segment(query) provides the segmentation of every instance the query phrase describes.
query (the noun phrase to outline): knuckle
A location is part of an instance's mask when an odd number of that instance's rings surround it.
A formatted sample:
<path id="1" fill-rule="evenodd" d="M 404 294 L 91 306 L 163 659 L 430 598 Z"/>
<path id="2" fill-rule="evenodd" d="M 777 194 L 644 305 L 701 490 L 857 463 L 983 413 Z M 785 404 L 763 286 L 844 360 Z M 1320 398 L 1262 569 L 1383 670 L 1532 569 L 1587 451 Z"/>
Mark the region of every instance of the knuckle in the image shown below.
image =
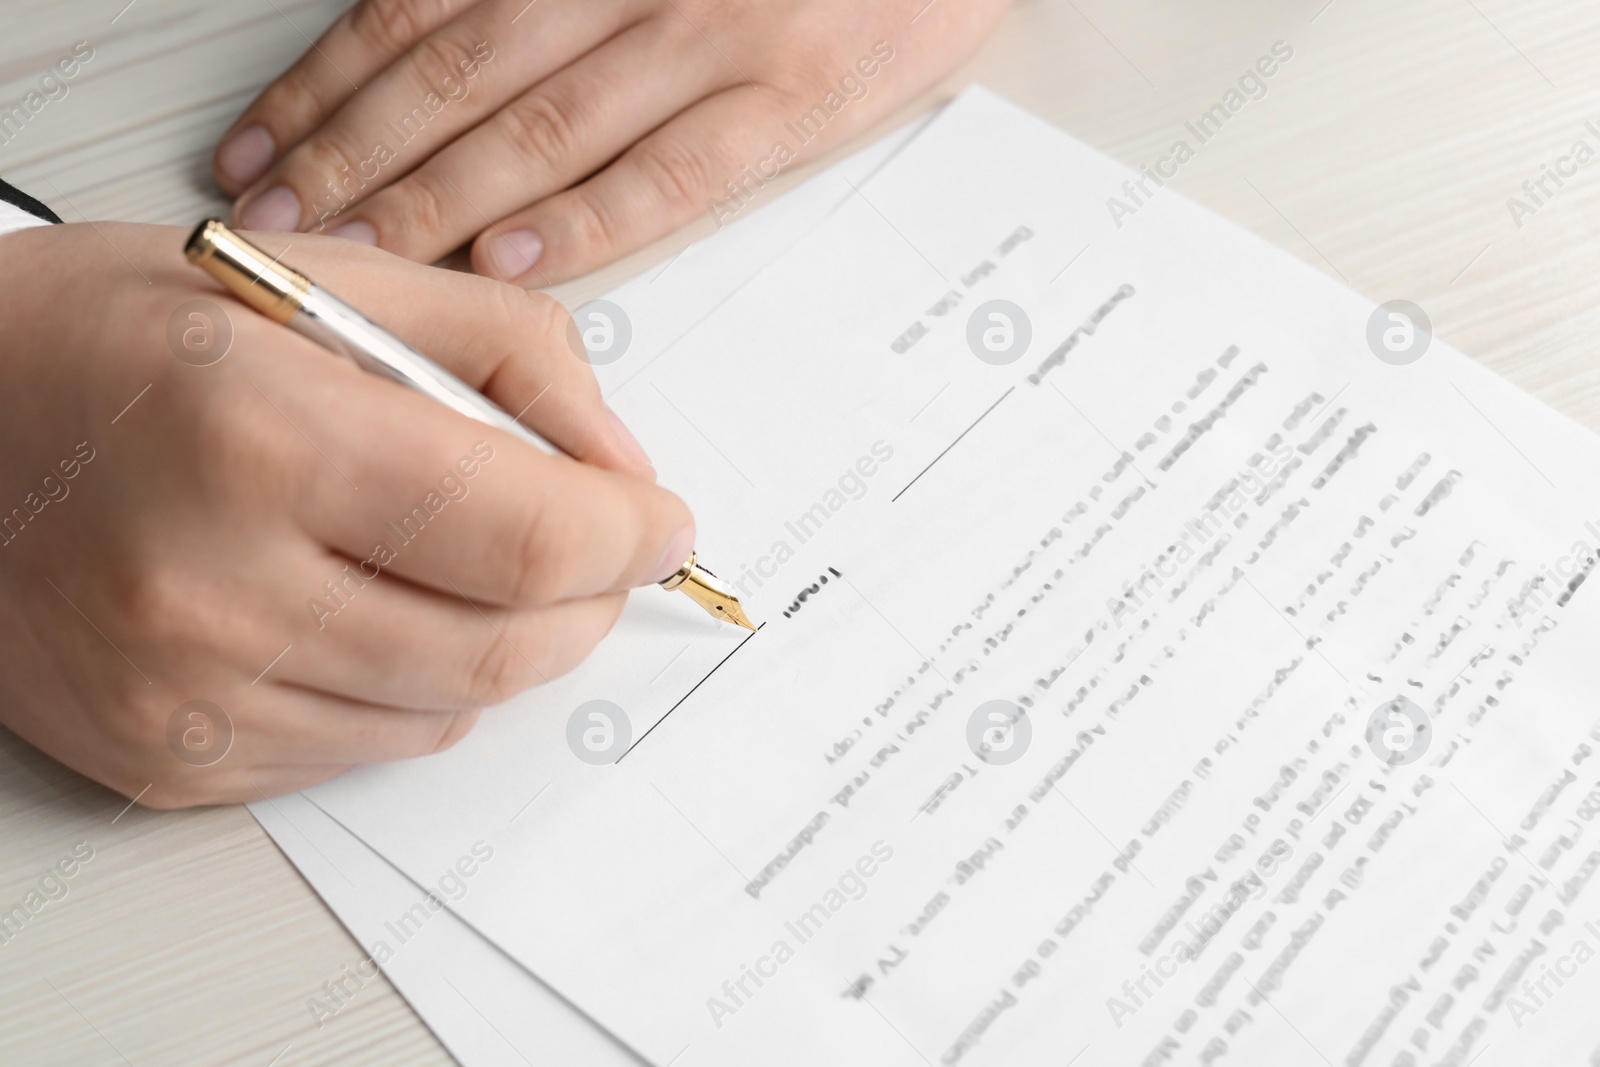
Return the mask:
<path id="1" fill-rule="evenodd" d="M 519 391 L 527 389 L 530 378 L 539 390 L 553 389 L 552 402 L 597 404 L 600 399 L 599 381 L 583 361 L 567 358 L 567 333 L 571 319 L 563 304 L 548 295 L 506 283 L 481 279 L 485 284 L 485 296 L 473 332 L 464 339 L 461 350 L 464 363 L 474 368 L 483 381 L 482 390 L 493 394 L 503 387 Z M 513 400 L 515 411 L 536 394 Z"/>
<path id="2" fill-rule="evenodd" d="M 519 343 L 526 343 L 529 329 L 540 325 L 535 317 L 536 305 L 527 298 L 528 292 L 513 284 L 499 281 L 489 281 L 492 294 L 493 308 L 490 319 L 496 329 Z"/>
<path id="3" fill-rule="evenodd" d="M 474 369 L 474 376 L 483 380 L 483 390 L 492 391 L 495 378 L 514 356 L 525 348 L 530 338 L 539 336 L 531 330 L 522 289 L 510 284 L 476 277 L 471 279 L 482 296 L 473 298 L 476 314 L 472 316 L 472 331 L 462 338 L 459 351 L 463 365 Z"/>
<path id="4" fill-rule="evenodd" d="M 474 708 L 447 716 L 437 736 L 429 747 L 428 754 L 435 754 L 452 748 L 471 731 L 481 715 L 480 709 Z"/>
<path id="5" fill-rule="evenodd" d="M 570 352 L 568 336 L 573 324 L 571 315 L 564 305 L 549 295 L 538 291 L 518 289 L 517 293 L 522 309 L 520 320 L 525 324 L 518 343 L 526 349 L 528 337 L 539 338 L 542 343 L 532 347 L 540 356 L 540 373 L 563 391 L 576 390 L 578 401 L 598 405 L 603 399 L 598 378 L 586 360 L 566 358 Z"/>
<path id="6" fill-rule="evenodd" d="M 714 134 L 696 144 L 675 140 L 664 140 L 641 151 L 638 164 L 645 177 L 658 192 L 669 209 L 680 212 L 690 212 L 697 210 L 707 191 L 713 187 L 718 171 L 727 169 L 727 162 L 733 155 L 722 135 Z"/>
<path id="7" fill-rule="evenodd" d="M 424 37 L 411 47 L 409 57 L 418 92 L 423 94 L 438 93 L 441 86 L 457 76 L 459 63 L 473 54 L 471 39 L 446 29 L 438 34 Z"/>
<path id="8" fill-rule="evenodd" d="M 561 575 L 577 573 L 580 537 L 575 536 L 570 508 L 543 508 L 526 524 L 513 554 L 512 572 L 514 584 L 511 591 L 519 602 L 536 605 L 549 604 L 562 598 Z"/>
<path id="9" fill-rule="evenodd" d="M 386 209 L 398 216 L 397 223 L 392 228 L 397 235 L 436 234 L 445 229 L 450 213 L 444 192 L 434 180 L 425 173 L 420 173 L 394 187 L 390 196 L 383 197 Z M 392 227 L 384 226 L 379 229 L 386 232 Z"/>
<path id="10" fill-rule="evenodd" d="M 170 565 L 154 562 L 146 562 L 133 566 L 131 573 L 110 585 L 117 615 L 127 629 L 138 634 L 141 642 L 156 647 L 188 639 L 191 628 L 188 621 L 193 612 L 195 591 L 187 577 Z M 131 719 L 141 724 L 145 712 L 155 713 L 141 700 L 131 711 Z"/>
<path id="11" fill-rule="evenodd" d="M 391 54 L 410 46 L 436 22 L 436 14 L 446 5 L 437 0 L 365 0 L 351 11 L 348 17 L 348 27 L 355 36 Z"/>
<path id="12" fill-rule="evenodd" d="M 349 144 L 336 125 L 325 129 L 292 151 L 285 161 L 286 177 L 298 173 L 304 176 L 300 182 L 302 194 L 309 194 L 319 181 L 326 181 L 337 187 L 353 191 L 363 185 L 362 166 L 365 161 L 362 153 Z"/>
<path id="13" fill-rule="evenodd" d="M 474 706 L 488 706 L 500 704 L 533 685 L 540 677 L 531 662 L 508 641 L 496 636 L 475 662 L 470 672 L 465 701 Z M 452 722 L 443 723 L 441 733 L 430 742 L 430 751 L 437 751 L 449 737 L 452 731 Z"/>
<path id="14" fill-rule="evenodd" d="M 613 213 L 613 209 L 587 188 L 581 187 L 559 203 L 570 243 L 595 254 L 603 254 L 620 246 L 622 242 L 623 227 Z"/>
<path id="15" fill-rule="evenodd" d="M 314 116 L 324 114 L 328 109 L 328 104 L 318 90 L 315 81 L 298 65 L 271 86 L 264 94 L 261 103 L 262 113 L 286 116 L 293 122 L 304 122 Z M 284 132 L 280 128 L 276 133 L 280 138 Z"/>
<path id="16" fill-rule="evenodd" d="M 499 123 L 505 136 L 523 157 L 542 160 L 553 160 L 569 156 L 577 142 L 578 123 L 575 109 L 546 93 L 535 91 L 514 102 L 500 113 Z"/>
<path id="17" fill-rule="evenodd" d="M 584 619 L 584 625 L 565 628 L 560 632 L 558 645 L 549 652 L 546 670 L 550 679 L 561 677 L 580 665 L 611 630 L 620 616 L 626 602 L 627 593 L 615 593 L 600 598 L 604 605 L 603 610 Z"/>
<path id="18" fill-rule="evenodd" d="M 530 337 L 540 339 L 543 343 L 536 350 L 564 352 L 568 327 L 572 317 L 560 302 L 547 294 L 532 290 L 524 290 L 516 286 L 506 285 L 506 299 L 512 305 L 507 314 L 517 332 L 518 345 L 526 345 Z"/>

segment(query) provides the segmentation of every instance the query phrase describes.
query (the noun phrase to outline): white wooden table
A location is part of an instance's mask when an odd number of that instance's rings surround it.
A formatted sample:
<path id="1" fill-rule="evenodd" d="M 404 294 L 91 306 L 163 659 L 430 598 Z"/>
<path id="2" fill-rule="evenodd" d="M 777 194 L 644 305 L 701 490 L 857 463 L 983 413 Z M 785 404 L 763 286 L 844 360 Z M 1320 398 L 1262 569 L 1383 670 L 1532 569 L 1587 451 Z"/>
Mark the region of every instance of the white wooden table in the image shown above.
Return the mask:
<path id="1" fill-rule="evenodd" d="M 1427 310 L 1439 335 L 1577 420 L 1600 430 L 1600 366 L 1592 340 L 1600 321 L 1600 159 L 1577 172 L 1519 228 L 1506 201 L 1581 138 L 1600 149 L 1584 122 L 1600 119 L 1600 5 L 1572 0 L 1211 0 L 1022 0 L 972 63 L 882 128 L 925 110 L 976 79 L 1135 167 L 1155 160 L 1278 39 L 1295 49 L 1264 97 L 1241 112 L 1183 168 L 1173 187 L 1281 245 L 1376 301 L 1407 298 Z M 21 1064 L 437 1064 L 450 1059 L 388 984 L 370 983 L 320 1031 L 305 1000 L 362 952 L 242 808 L 151 813 L 61 768 L 0 729 L 0 911 L 11 906 L 78 842 L 89 842 L 95 857 L 0 953 L 0 1063 Z M 334 0 L 0 0 L 0 102 L 16 100 L 79 39 L 96 49 L 66 98 L 50 103 L 0 153 L 0 173 L 67 216 L 188 224 L 223 205 L 209 181 L 209 150 L 234 114 L 345 6 Z M 568 301 L 590 297 L 709 230 L 710 217 L 636 258 L 557 290 Z"/>

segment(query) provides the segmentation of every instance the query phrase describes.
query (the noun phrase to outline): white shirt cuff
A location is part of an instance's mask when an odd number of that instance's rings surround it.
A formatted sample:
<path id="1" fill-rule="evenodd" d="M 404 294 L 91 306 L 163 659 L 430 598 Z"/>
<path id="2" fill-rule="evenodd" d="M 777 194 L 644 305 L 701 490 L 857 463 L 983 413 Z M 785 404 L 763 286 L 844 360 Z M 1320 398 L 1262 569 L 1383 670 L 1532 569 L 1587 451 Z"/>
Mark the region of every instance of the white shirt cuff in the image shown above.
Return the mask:
<path id="1" fill-rule="evenodd" d="M 33 215 L 7 202 L 0 201 L 0 235 L 34 226 L 50 225 L 49 221 Z"/>

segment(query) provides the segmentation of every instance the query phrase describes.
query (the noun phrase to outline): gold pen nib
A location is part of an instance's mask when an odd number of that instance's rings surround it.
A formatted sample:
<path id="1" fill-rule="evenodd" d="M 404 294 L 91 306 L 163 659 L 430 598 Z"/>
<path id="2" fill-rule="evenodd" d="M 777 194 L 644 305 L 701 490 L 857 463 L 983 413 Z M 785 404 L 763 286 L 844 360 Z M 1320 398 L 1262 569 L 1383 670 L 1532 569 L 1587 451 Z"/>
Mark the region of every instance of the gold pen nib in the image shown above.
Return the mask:
<path id="1" fill-rule="evenodd" d="M 696 555 L 692 555 L 671 577 L 659 584 L 667 591 L 681 590 L 715 618 L 730 622 L 754 632 L 757 628 L 746 615 L 738 598 L 723 582 L 708 570 L 698 564 Z"/>

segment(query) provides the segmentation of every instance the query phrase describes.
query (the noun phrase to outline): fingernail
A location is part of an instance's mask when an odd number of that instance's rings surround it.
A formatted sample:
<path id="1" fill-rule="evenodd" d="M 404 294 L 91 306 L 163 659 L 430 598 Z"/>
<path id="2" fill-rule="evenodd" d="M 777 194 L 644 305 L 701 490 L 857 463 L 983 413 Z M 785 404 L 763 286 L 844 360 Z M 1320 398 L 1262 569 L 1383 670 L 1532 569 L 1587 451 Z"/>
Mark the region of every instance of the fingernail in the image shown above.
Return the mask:
<path id="1" fill-rule="evenodd" d="M 220 170 L 238 185 L 247 185 L 257 180 L 267 169 L 275 156 L 275 144 L 272 137 L 265 128 L 259 125 L 252 125 L 240 131 L 223 143 L 217 152 L 217 162 Z"/>
<path id="2" fill-rule="evenodd" d="M 250 230 L 281 232 L 293 232 L 297 230 L 301 215 L 301 206 L 294 192 L 285 186 L 274 186 L 261 194 L 244 208 L 240 220 L 242 228 Z"/>
<path id="3" fill-rule="evenodd" d="M 356 220 L 341 225 L 329 231 L 327 235 L 363 244 L 376 246 L 376 232 L 374 227 L 369 223 L 360 220 Z"/>
<path id="4" fill-rule="evenodd" d="M 669 543 L 655 571 L 654 582 L 659 583 L 668 579 L 680 569 L 694 553 L 694 538 L 695 532 L 693 526 L 686 526 L 677 531 Z"/>
<path id="5" fill-rule="evenodd" d="M 622 451 L 631 459 L 639 463 L 653 468 L 653 463 L 634 435 L 611 408 L 607 405 L 604 409 L 610 422 Z"/>
<path id="6" fill-rule="evenodd" d="M 502 280 L 511 281 L 521 276 L 535 264 L 542 253 L 542 241 L 534 231 L 524 229 L 496 235 L 488 244 L 488 257 Z"/>

